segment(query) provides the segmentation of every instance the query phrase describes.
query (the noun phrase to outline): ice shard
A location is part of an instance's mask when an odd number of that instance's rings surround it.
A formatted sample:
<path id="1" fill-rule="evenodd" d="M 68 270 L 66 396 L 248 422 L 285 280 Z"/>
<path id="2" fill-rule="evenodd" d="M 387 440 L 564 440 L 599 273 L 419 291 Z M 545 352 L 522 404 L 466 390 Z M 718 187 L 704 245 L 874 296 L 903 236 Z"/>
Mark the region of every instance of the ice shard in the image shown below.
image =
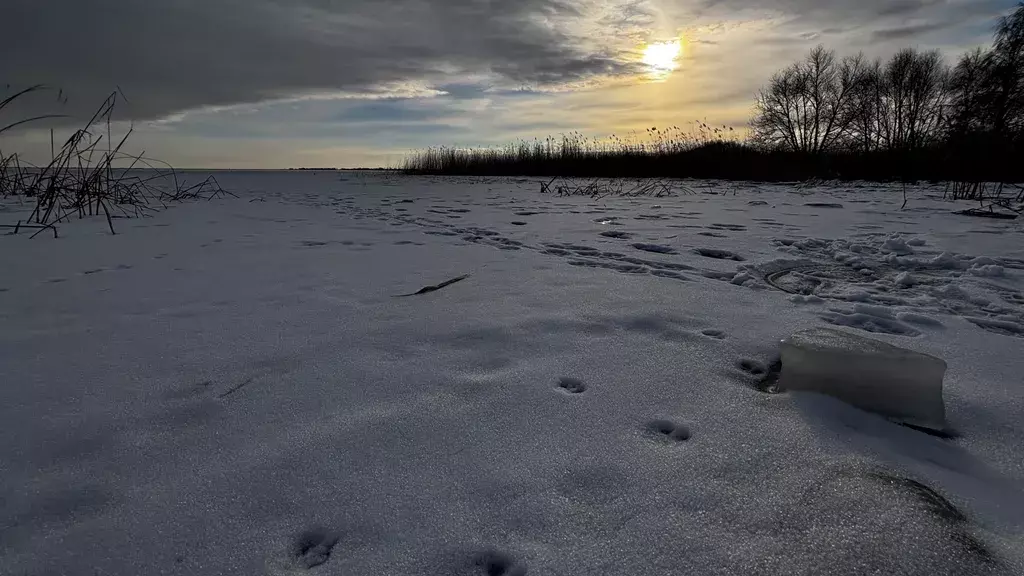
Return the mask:
<path id="1" fill-rule="evenodd" d="M 919 427 L 940 431 L 945 428 L 945 413 L 942 391 L 943 378 L 947 367 L 942 359 L 843 331 L 824 328 L 815 328 L 797 332 L 782 341 L 781 350 L 782 368 L 778 383 L 783 389 L 813 391 L 835 397 L 861 409 L 877 413 L 899 422 Z"/>

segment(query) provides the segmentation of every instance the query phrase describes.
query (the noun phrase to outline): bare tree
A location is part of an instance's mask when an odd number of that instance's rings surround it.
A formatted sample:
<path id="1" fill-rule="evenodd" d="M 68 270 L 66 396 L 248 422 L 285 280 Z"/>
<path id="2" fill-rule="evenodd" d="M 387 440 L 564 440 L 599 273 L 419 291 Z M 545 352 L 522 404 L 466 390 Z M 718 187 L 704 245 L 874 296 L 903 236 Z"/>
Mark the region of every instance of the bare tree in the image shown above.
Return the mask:
<path id="1" fill-rule="evenodd" d="M 851 96 L 850 105 L 851 121 L 849 132 L 848 145 L 850 149 L 865 152 L 877 150 L 881 144 L 880 117 L 882 93 L 882 65 L 880 59 L 868 62 L 858 55 L 857 60 L 859 68 L 860 80 Z"/>
<path id="2" fill-rule="evenodd" d="M 881 142 L 886 149 L 913 149 L 922 147 L 937 137 L 942 123 L 946 99 L 947 69 L 938 51 L 922 52 L 905 48 L 893 56 L 881 70 L 881 75 L 878 80 L 879 88 L 877 119 Z"/>
<path id="3" fill-rule="evenodd" d="M 909 80 L 909 94 L 907 116 L 907 144 L 909 148 L 914 149 L 934 144 L 942 137 L 941 133 L 948 107 L 948 95 L 949 69 L 938 50 L 921 53 L 916 52 Z"/>
<path id="4" fill-rule="evenodd" d="M 989 69 L 987 106 L 992 125 L 992 129 L 997 136 L 1004 137 L 1020 136 L 1024 126 L 1024 2 L 1021 2 L 1011 15 L 1001 18 L 997 26 Z"/>
<path id="5" fill-rule="evenodd" d="M 808 154 L 831 154 L 837 152 L 881 152 L 881 156 L 860 164 L 856 159 L 822 163 L 821 167 L 877 173 L 924 174 L 978 178 L 1020 178 L 1019 160 L 1024 149 L 1024 2 L 1020 2 L 1012 13 L 998 20 L 991 49 L 977 49 L 960 57 L 951 69 L 939 52 L 905 48 L 885 60 L 867 61 L 862 55 L 839 59 L 834 52 L 819 46 L 797 62 L 778 72 L 758 94 L 752 124 L 754 141 L 771 148 Z"/>
<path id="6" fill-rule="evenodd" d="M 761 144 L 774 148 L 781 148 L 800 152 L 805 149 L 804 128 L 806 124 L 803 115 L 805 110 L 804 101 L 805 88 L 803 74 L 798 64 L 793 64 L 772 76 L 767 87 L 759 91 L 755 106 L 755 115 L 752 121 L 754 136 Z"/>
<path id="7" fill-rule="evenodd" d="M 765 145 L 812 154 L 837 149 L 846 145 L 855 116 L 851 103 L 860 86 L 866 79 L 866 67 L 862 57 L 848 58 L 838 62 L 835 52 L 820 46 L 810 52 L 805 59 L 786 68 L 773 76 L 769 83 L 757 96 L 755 116 L 752 122 L 755 138 Z"/>
<path id="8" fill-rule="evenodd" d="M 984 116 L 985 98 L 984 93 L 991 67 L 992 59 L 991 53 L 978 48 L 973 51 L 963 54 L 950 74 L 948 85 L 949 108 L 948 121 L 948 137 L 961 140 L 971 134 L 979 133 L 987 129 L 987 122 Z"/>

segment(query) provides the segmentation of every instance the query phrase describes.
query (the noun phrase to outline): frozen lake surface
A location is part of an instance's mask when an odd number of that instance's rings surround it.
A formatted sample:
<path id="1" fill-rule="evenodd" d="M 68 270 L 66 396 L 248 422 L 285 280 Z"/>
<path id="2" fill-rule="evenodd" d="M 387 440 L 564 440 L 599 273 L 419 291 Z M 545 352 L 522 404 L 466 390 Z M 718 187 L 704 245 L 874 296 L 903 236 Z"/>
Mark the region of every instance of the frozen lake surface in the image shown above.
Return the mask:
<path id="1" fill-rule="evenodd" d="M 147 219 L 115 220 L 116 237 L 99 218 L 63 224 L 60 237 L 0 236 L 0 574 L 623 575 L 646 574 L 1022 574 L 1024 563 L 1024 223 L 953 215 L 969 205 L 941 201 L 941 187 L 913 187 L 905 210 L 900 189 L 861 183 L 810 187 L 689 183 L 696 193 L 667 198 L 565 198 L 539 193 L 539 180 L 427 178 L 340 172 L 218 173 L 220 183 L 240 197 L 174 206 Z M 811 392 L 773 392 L 760 384 L 783 337 L 814 326 L 841 329 L 944 359 L 945 418 L 954 438 L 935 437 Z M 27 205 L 3 199 L 0 223 L 26 217 Z"/>

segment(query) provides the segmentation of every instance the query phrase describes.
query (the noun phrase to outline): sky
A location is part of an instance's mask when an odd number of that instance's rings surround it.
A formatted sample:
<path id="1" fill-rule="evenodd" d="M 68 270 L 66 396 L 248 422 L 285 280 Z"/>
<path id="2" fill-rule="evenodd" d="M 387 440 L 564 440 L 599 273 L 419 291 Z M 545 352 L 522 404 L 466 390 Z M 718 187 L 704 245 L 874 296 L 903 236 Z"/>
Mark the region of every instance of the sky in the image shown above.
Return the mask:
<path id="1" fill-rule="evenodd" d="M 115 133 L 133 130 L 126 149 L 185 168 L 394 167 L 410 151 L 438 145 L 487 146 L 575 131 L 597 138 L 672 125 L 688 131 L 695 120 L 744 130 L 756 91 L 772 74 L 820 43 L 842 54 L 888 55 L 905 46 L 940 50 L 952 58 L 964 50 L 989 43 L 995 19 L 1015 6 L 1016 0 L 406 0 L 5 0 L 0 38 L 0 97 L 38 83 L 53 87 L 0 110 L 0 127 L 35 114 L 61 114 L 67 117 L 49 124 L 29 124 L 0 136 L 0 152 L 43 163 L 50 149 L 50 126 L 56 125 L 58 141 L 116 89 L 127 98 L 116 109 Z"/>

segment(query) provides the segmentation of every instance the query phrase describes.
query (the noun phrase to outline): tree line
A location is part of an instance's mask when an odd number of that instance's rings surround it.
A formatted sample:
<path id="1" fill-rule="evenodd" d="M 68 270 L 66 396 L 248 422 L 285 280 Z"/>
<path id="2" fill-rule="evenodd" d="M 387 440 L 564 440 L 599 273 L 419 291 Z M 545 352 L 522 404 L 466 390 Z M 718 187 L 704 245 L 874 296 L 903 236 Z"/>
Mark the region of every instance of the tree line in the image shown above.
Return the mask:
<path id="1" fill-rule="evenodd" d="M 650 129 L 647 142 L 583 140 L 575 133 L 553 139 L 518 142 L 503 148 L 471 149 L 440 147 L 417 152 L 406 159 L 402 167 L 409 173 L 602 177 L 666 177 L 774 181 L 821 179 L 892 181 L 954 181 L 959 183 L 1024 182 L 1024 2 L 1020 2 L 1013 11 L 997 21 L 991 46 L 967 52 L 951 63 L 938 51 L 906 48 L 883 60 L 856 55 L 842 57 L 820 45 L 802 59 L 776 72 L 756 96 L 749 138 L 739 139 L 736 132 L 701 125 L 702 132 L 694 135 Z"/>
<path id="2" fill-rule="evenodd" d="M 861 55 L 842 57 L 820 45 L 802 59 L 777 72 L 757 94 L 754 117 L 751 122 L 753 144 L 764 150 L 801 158 L 820 169 L 851 172 L 885 172 L 891 178 L 907 178 L 1020 180 L 1024 137 L 1024 1 L 1009 15 L 999 19 L 991 46 L 963 54 L 951 65 L 939 52 L 905 48 L 885 60 L 870 60 Z"/>

